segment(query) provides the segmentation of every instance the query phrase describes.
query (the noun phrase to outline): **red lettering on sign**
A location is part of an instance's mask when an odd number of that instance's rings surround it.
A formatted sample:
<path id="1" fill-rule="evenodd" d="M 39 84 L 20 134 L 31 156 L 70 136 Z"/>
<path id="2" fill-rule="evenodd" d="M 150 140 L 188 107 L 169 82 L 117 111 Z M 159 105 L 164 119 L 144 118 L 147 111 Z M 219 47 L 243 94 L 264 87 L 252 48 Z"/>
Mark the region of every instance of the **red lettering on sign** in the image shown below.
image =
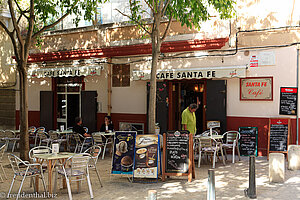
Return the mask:
<path id="1" fill-rule="evenodd" d="M 256 89 L 249 89 L 248 92 L 249 95 L 253 95 L 255 97 L 259 96 L 263 94 L 263 90 L 259 89 L 254 90 Z"/>

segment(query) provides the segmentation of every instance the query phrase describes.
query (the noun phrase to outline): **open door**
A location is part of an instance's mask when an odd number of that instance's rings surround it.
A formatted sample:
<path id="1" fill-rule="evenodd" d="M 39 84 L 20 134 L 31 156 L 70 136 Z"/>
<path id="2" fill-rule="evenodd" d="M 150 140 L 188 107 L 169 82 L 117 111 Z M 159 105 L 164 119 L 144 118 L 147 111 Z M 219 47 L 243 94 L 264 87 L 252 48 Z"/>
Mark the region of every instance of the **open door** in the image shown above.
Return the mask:
<path id="1" fill-rule="evenodd" d="M 53 100 L 54 96 L 54 92 L 52 91 L 40 91 L 40 126 L 42 126 L 46 128 L 46 131 L 55 129 L 54 128 L 54 102 Z"/>
<path id="2" fill-rule="evenodd" d="M 223 133 L 227 130 L 226 123 L 226 114 L 227 116 L 226 107 L 226 81 L 224 80 L 207 80 L 207 85 L 206 89 L 207 93 L 206 110 L 206 121 L 220 121 L 221 125 L 220 129 L 222 134 Z"/>
<path id="3" fill-rule="evenodd" d="M 81 116 L 83 121 L 83 125 L 89 128 L 89 133 L 95 132 L 97 128 L 97 91 L 82 91 L 81 94 Z"/>
<path id="4" fill-rule="evenodd" d="M 159 123 L 160 129 L 160 133 L 163 133 L 167 131 L 168 129 L 168 86 L 167 82 L 157 82 L 157 86 L 156 103 L 156 123 Z M 147 86 L 147 123 L 148 121 L 148 114 L 149 100 L 150 84 L 148 81 Z"/>

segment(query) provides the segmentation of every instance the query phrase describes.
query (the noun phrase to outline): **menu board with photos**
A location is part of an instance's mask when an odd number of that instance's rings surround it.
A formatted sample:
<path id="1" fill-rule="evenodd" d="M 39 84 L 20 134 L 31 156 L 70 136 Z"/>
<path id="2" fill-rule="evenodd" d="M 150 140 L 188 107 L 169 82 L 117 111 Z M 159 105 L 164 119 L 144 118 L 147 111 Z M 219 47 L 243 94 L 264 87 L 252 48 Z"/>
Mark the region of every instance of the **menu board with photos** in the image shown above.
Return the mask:
<path id="1" fill-rule="evenodd" d="M 269 149 L 268 147 L 268 152 L 287 152 L 289 143 L 290 122 L 290 119 L 270 119 L 269 122 L 269 132 L 268 143 Z"/>
<path id="2" fill-rule="evenodd" d="M 281 87 L 280 92 L 280 103 L 279 114 L 284 115 L 297 115 L 297 88 L 289 87 Z"/>
<path id="3" fill-rule="evenodd" d="M 253 155 L 257 156 L 257 139 L 258 131 L 257 127 L 240 127 L 239 130 L 240 134 L 239 145 L 239 150 L 241 155 L 244 156 L 248 156 Z"/>
<path id="4" fill-rule="evenodd" d="M 136 132 L 134 131 L 117 131 L 116 133 L 115 131 L 114 141 L 114 145 L 113 149 L 114 151 L 112 159 L 112 167 L 111 174 L 133 174 L 133 170 L 134 152 L 135 144 Z"/>
<path id="5" fill-rule="evenodd" d="M 158 176 L 158 165 L 159 141 L 159 136 L 157 135 L 137 135 L 136 138 L 135 148 L 134 177 L 137 178 L 157 178 Z"/>

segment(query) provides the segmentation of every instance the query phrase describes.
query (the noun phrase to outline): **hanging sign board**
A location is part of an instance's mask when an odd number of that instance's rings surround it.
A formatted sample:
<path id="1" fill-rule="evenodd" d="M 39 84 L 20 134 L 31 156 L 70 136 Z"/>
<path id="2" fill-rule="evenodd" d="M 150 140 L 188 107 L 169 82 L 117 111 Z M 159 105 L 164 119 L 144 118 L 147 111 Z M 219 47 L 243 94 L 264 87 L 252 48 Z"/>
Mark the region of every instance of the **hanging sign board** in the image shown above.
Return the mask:
<path id="1" fill-rule="evenodd" d="M 282 115 L 297 115 L 297 88 L 293 87 L 281 87 L 280 90 L 280 103 L 279 114 Z"/>
<path id="2" fill-rule="evenodd" d="M 271 118 L 273 119 L 269 119 L 269 125 L 268 144 L 268 155 L 273 152 L 282 153 L 287 153 L 288 149 L 289 142 L 290 128 L 290 119 L 278 118 Z"/>
<path id="3" fill-rule="evenodd" d="M 114 141 L 114 145 L 113 150 L 114 150 L 112 158 L 112 167 L 111 174 L 133 174 L 133 170 L 134 152 L 135 144 L 136 132 L 134 131 L 117 131 L 116 133 L 115 131 Z"/>
<path id="4" fill-rule="evenodd" d="M 137 135 L 136 138 L 135 146 L 134 173 L 134 178 L 158 178 L 158 154 L 160 149 L 159 144 L 159 136 L 157 135 Z"/>
<path id="5" fill-rule="evenodd" d="M 188 176 L 189 183 L 195 176 L 195 168 L 193 156 L 193 136 L 187 131 L 169 131 L 164 134 L 163 157 L 162 179 L 164 182 L 166 176 Z"/>
<path id="6" fill-rule="evenodd" d="M 248 156 L 253 155 L 257 156 L 257 139 L 258 131 L 257 127 L 240 127 L 239 130 L 240 134 L 239 145 L 239 150 L 241 155 L 244 156 Z"/>

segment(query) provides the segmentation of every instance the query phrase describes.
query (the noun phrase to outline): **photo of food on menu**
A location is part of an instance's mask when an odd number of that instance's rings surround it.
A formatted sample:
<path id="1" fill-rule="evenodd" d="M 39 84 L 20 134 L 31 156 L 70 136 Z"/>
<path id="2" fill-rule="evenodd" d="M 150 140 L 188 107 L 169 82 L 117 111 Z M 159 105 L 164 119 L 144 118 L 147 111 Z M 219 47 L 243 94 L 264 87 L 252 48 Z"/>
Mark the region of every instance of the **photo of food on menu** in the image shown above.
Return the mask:
<path id="1" fill-rule="evenodd" d="M 127 132 L 116 132 L 115 135 L 114 148 L 114 152 L 112 166 L 112 174 L 132 174 L 133 170 L 133 166 L 134 148 L 134 144 L 135 140 L 136 132 L 129 131 Z"/>
<path id="2" fill-rule="evenodd" d="M 157 178 L 158 166 L 157 168 L 158 148 L 158 135 L 137 135 L 136 137 L 135 156 L 134 177 L 143 178 Z"/>

